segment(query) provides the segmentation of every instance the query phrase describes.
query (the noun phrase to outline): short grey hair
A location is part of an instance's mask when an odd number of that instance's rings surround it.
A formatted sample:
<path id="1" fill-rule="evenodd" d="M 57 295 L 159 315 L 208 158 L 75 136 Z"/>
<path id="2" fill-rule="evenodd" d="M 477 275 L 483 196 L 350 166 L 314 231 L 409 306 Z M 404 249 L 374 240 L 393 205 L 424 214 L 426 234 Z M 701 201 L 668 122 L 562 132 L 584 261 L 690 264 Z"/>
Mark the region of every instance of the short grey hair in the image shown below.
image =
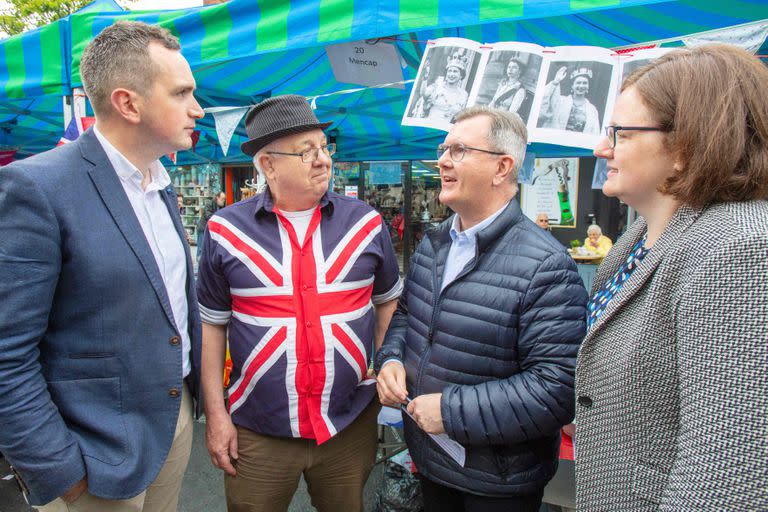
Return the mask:
<path id="1" fill-rule="evenodd" d="M 595 224 L 591 224 L 587 229 L 587 234 L 593 233 L 597 233 L 598 235 L 602 235 L 602 231 L 599 225 Z"/>
<path id="2" fill-rule="evenodd" d="M 263 154 L 268 153 L 274 149 L 275 139 L 266 144 L 262 147 L 253 155 L 252 160 L 254 166 L 257 172 L 258 173 L 265 177 L 266 176 L 261 167 L 259 163 L 260 156 Z"/>
<path id="3" fill-rule="evenodd" d="M 252 157 L 252 161 L 256 174 L 255 178 L 257 183 L 256 190 L 257 193 L 261 193 L 268 187 L 266 179 L 266 175 L 262 169 L 259 163 L 260 156 L 270 150 L 272 146 L 272 142 L 271 142 L 258 150 L 256 154 Z"/>
<path id="4" fill-rule="evenodd" d="M 257 173 L 264 174 L 259 163 L 259 157 L 262 152 L 260 149 L 252 158 L 252 162 Z"/>
<path id="5" fill-rule="evenodd" d="M 511 155 L 514 161 L 514 167 L 510 180 L 516 183 L 518 174 L 525 156 L 527 140 L 527 128 L 518 114 L 485 106 L 472 106 L 461 111 L 454 117 L 454 123 L 480 116 L 487 116 L 490 120 L 490 126 L 488 136 L 488 142 L 492 150 Z"/>
<path id="6" fill-rule="evenodd" d="M 157 73 L 149 52 L 149 43 L 156 43 L 170 50 L 180 50 L 179 40 L 167 30 L 161 27 L 134 21 L 118 21 L 105 29 L 89 43 L 83 52 L 80 64 L 80 75 L 83 86 L 96 114 L 104 116 L 110 113 L 111 95 L 114 88 L 123 87 L 143 95 L 150 90 Z"/>

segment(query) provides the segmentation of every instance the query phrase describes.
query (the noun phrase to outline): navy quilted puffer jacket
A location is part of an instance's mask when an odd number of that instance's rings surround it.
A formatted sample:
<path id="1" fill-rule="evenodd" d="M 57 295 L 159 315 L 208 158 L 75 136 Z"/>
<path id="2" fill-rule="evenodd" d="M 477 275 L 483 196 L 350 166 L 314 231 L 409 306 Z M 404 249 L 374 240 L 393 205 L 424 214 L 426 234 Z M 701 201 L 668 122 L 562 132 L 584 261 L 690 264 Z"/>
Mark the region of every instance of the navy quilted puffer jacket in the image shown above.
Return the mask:
<path id="1" fill-rule="evenodd" d="M 405 435 L 413 459 L 422 475 L 440 484 L 471 493 L 490 496 L 524 495 L 540 491 L 556 472 L 560 427 L 571 421 L 574 413 L 574 372 L 579 344 L 584 336 L 587 294 L 572 259 L 555 239 L 524 216 L 514 199 L 500 216 L 478 234 L 477 253 L 452 283 L 440 291 L 445 262 L 451 244 L 449 219 L 422 240 L 412 260 L 403 295 L 376 360 L 377 371 L 385 360 L 393 358 L 403 361 L 407 375 L 409 397 L 442 392 L 441 411 L 446 433 L 467 448 L 467 460 L 464 468 L 455 463 L 406 416 Z"/>

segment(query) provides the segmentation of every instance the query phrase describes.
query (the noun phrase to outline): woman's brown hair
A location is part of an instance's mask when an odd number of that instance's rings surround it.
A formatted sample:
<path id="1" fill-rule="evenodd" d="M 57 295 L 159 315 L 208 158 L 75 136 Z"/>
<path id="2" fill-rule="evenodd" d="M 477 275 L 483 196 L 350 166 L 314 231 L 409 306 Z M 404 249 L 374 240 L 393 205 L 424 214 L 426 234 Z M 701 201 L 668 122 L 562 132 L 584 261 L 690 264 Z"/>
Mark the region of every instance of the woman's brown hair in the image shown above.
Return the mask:
<path id="1" fill-rule="evenodd" d="M 622 85 L 621 91 L 634 87 L 658 124 L 668 130 L 667 145 L 683 168 L 664 182 L 659 190 L 699 209 L 711 203 L 768 198 L 768 102 L 765 89 L 768 83 L 768 69 L 756 58 L 738 47 L 720 44 L 712 44 L 689 49 L 674 50 L 631 74 Z"/>

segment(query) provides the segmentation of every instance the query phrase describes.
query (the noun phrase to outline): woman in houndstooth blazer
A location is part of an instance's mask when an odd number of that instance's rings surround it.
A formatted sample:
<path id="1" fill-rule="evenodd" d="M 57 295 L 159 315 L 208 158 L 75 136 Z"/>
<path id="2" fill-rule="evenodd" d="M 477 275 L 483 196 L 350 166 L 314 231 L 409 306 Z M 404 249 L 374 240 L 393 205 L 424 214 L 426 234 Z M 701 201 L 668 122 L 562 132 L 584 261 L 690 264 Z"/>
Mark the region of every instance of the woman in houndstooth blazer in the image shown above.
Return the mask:
<path id="1" fill-rule="evenodd" d="M 605 137 L 594 154 L 607 159 L 608 177 L 602 191 L 634 207 L 642 216 L 617 243 L 599 269 L 589 308 L 589 330 L 579 352 L 576 378 L 576 465 L 577 509 L 584 511 L 768 511 L 768 333 L 768 101 L 764 93 L 768 71 L 757 59 L 734 47 L 710 45 L 674 51 L 636 71 L 624 83 Z"/>

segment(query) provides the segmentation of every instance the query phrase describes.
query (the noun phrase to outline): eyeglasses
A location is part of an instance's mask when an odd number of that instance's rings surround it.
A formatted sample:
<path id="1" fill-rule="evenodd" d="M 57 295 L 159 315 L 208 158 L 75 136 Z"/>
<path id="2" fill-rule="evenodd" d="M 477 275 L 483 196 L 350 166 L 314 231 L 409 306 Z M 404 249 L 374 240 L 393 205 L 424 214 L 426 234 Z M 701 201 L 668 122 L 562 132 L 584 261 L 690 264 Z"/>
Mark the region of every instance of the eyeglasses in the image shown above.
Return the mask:
<path id="1" fill-rule="evenodd" d="M 608 146 L 612 149 L 616 147 L 617 140 L 616 137 L 617 132 L 622 130 L 641 131 L 653 131 L 666 132 L 670 131 L 664 128 L 656 127 L 647 127 L 625 126 L 605 126 L 605 133 L 611 146 Z"/>
<path id="2" fill-rule="evenodd" d="M 447 149 L 448 149 L 451 160 L 458 162 L 462 160 L 468 150 L 478 151 L 490 154 L 499 155 L 504 155 L 507 153 L 493 151 L 467 146 L 461 143 L 455 143 L 448 145 L 442 144 L 437 147 L 437 158 L 440 159 Z"/>
<path id="3" fill-rule="evenodd" d="M 273 154 L 291 156 L 297 156 L 301 157 L 302 162 L 306 163 L 313 162 L 319 158 L 319 152 L 322 151 L 325 155 L 330 157 L 336 153 L 336 143 L 330 143 L 330 144 L 324 145 L 318 148 L 311 148 L 298 153 L 293 153 L 274 151 L 267 151 L 268 154 Z"/>

